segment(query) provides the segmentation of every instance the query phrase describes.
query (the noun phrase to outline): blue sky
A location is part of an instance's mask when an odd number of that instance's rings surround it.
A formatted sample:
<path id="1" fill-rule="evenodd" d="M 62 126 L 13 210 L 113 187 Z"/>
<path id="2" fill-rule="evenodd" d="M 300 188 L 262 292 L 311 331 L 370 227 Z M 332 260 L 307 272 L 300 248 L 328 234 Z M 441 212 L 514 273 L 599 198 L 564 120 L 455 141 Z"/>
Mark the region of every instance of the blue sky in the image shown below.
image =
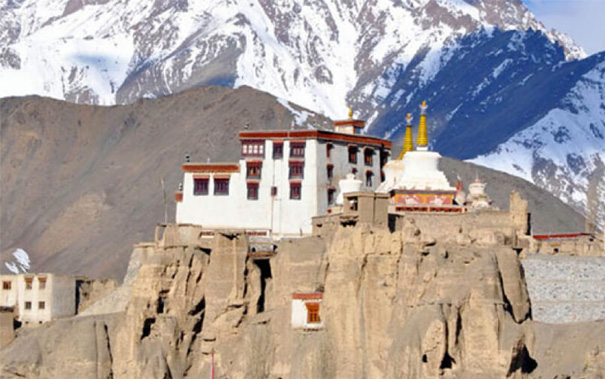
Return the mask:
<path id="1" fill-rule="evenodd" d="M 552 28 L 565 33 L 572 37 L 577 44 L 583 47 L 589 55 L 601 51 L 605 51 L 605 0 L 523 0 L 524 2 L 541 22 L 549 29 Z"/>

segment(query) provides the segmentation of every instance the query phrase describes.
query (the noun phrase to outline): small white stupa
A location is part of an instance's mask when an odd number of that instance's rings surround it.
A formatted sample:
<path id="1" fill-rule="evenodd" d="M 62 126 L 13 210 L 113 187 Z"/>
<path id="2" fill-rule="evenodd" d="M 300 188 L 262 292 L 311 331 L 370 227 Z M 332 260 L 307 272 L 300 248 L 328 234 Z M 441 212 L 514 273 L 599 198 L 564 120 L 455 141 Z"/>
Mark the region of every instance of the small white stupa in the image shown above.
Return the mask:
<path id="1" fill-rule="evenodd" d="M 491 205 L 491 200 L 485 192 L 486 183 L 484 183 L 477 177 L 474 182 L 469 185 L 469 194 L 466 199 L 466 204 L 472 209 L 480 209 L 489 208 Z"/>
<path id="2" fill-rule="evenodd" d="M 339 193 L 336 200 L 336 204 L 342 206 L 344 201 L 344 194 L 349 193 L 360 192 L 363 182 L 360 180 L 355 178 L 355 174 L 350 173 L 346 175 L 346 179 L 341 179 L 339 182 Z"/>

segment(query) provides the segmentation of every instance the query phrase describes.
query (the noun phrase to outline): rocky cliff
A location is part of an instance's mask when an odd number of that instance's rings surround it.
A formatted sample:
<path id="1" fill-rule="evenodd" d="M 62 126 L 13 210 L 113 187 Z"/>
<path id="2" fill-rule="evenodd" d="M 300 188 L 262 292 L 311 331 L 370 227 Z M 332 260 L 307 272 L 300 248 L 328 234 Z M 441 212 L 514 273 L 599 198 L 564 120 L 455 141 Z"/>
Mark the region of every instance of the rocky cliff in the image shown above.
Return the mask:
<path id="1" fill-rule="evenodd" d="M 34 330 L 26 330 L 1 353 L 2 377 L 155 378 L 209 377 L 211 352 L 214 348 L 217 377 L 242 378 L 398 377 L 415 378 L 460 377 L 548 377 L 561 376 L 597 378 L 604 369 L 605 322 L 567 327 L 533 323 L 522 270 L 515 252 L 495 238 L 436 240 L 408 219 L 397 232 L 367 226 L 339 227 L 331 237 L 314 237 L 281 241 L 273 258 L 256 259 L 249 254 L 247 237 L 225 230 L 210 240 L 199 240 L 194 228 L 170 226 L 155 243 L 138 245 L 134 255 L 139 262 L 130 267 L 140 266 L 131 285 L 126 309 L 112 309 L 115 313 L 65 319 Z M 322 292 L 321 317 L 325 327 L 317 331 L 291 328 L 291 299 L 294 292 Z"/>

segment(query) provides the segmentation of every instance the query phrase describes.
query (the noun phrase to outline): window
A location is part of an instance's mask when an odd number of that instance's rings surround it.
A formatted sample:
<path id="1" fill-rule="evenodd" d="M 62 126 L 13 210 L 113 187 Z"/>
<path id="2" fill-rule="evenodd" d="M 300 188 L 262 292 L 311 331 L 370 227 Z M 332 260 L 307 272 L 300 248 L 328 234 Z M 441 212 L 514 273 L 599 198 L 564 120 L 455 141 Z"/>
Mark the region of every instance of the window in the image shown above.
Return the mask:
<path id="1" fill-rule="evenodd" d="M 46 287 L 46 278 L 44 277 L 39 277 L 38 280 L 38 284 L 39 290 L 44 290 Z"/>
<path id="2" fill-rule="evenodd" d="M 301 198 L 301 183 L 299 182 L 291 182 L 290 185 L 290 199 L 296 200 L 300 200 Z"/>
<path id="3" fill-rule="evenodd" d="M 289 176 L 290 179 L 302 179 L 304 175 L 304 162 L 300 161 L 292 161 L 288 163 L 290 167 Z"/>
<path id="4" fill-rule="evenodd" d="M 374 174 L 370 171 L 367 171 L 366 174 L 366 186 L 368 187 L 372 187 L 373 185 L 373 178 Z"/>
<path id="5" fill-rule="evenodd" d="M 258 195 L 259 185 L 258 183 L 249 182 L 248 184 L 247 182 L 247 199 L 250 200 L 256 200 L 258 199 Z"/>
<path id="6" fill-rule="evenodd" d="M 291 142 L 290 145 L 290 157 L 297 158 L 304 158 L 305 146 L 305 142 Z"/>
<path id="7" fill-rule="evenodd" d="M 326 157 L 329 158 L 331 157 L 331 152 L 333 148 L 334 147 L 332 143 L 327 143 L 326 146 Z"/>
<path id="8" fill-rule="evenodd" d="M 368 148 L 367 147 L 364 151 L 364 162 L 366 166 L 372 166 L 373 164 L 373 158 L 374 152 L 372 149 Z"/>
<path id="9" fill-rule="evenodd" d="M 283 142 L 273 142 L 273 159 L 279 159 L 283 158 Z"/>
<path id="10" fill-rule="evenodd" d="M 229 195 L 229 178 L 216 178 L 215 176 L 214 181 L 214 195 Z"/>
<path id="11" fill-rule="evenodd" d="M 359 172 L 358 171 L 357 168 L 353 167 L 351 170 L 351 173 L 355 175 Z"/>
<path id="12" fill-rule="evenodd" d="M 357 146 L 349 146 L 348 150 L 349 154 L 349 163 L 357 164 Z"/>
<path id="13" fill-rule="evenodd" d="M 333 178 L 333 165 L 329 164 L 327 166 L 327 176 L 328 180 L 332 180 Z"/>
<path id="14" fill-rule="evenodd" d="M 260 179 L 261 177 L 261 172 L 262 162 L 258 161 L 248 161 L 247 163 L 246 161 L 247 167 L 247 178 L 250 179 Z"/>
<path id="15" fill-rule="evenodd" d="M 204 195 L 208 195 L 209 191 L 209 179 L 207 178 L 194 178 L 194 195 L 197 196 Z"/>
<path id="16" fill-rule="evenodd" d="M 33 288 L 32 281 L 33 283 L 33 278 L 25 278 L 25 282 L 26 286 L 25 285 L 26 290 L 31 290 Z"/>
<path id="17" fill-rule="evenodd" d="M 31 301 L 26 301 L 24 305 L 24 306 L 26 310 L 30 310 L 32 309 L 32 305 Z"/>
<path id="18" fill-rule="evenodd" d="M 38 309 L 43 310 L 45 309 L 45 303 L 44 301 L 40 301 L 38 304 Z"/>
<path id="19" fill-rule="evenodd" d="M 306 302 L 305 305 L 307 309 L 307 323 L 310 324 L 316 324 L 321 322 L 319 312 L 319 303 L 317 302 Z"/>
<path id="20" fill-rule="evenodd" d="M 264 157 L 264 141 L 262 140 L 259 141 L 255 140 L 246 140 L 242 142 L 242 157 Z"/>
<path id="21" fill-rule="evenodd" d="M 11 290 L 12 286 L 12 282 L 8 281 L 3 281 L 3 290 Z"/>
<path id="22" fill-rule="evenodd" d="M 335 198 L 334 197 L 335 193 L 335 189 L 333 188 L 328 188 L 327 192 L 328 200 L 328 205 L 333 205 L 334 203 Z"/>
<path id="23" fill-rule="evenodd" d="M 278 192 L 278 190 L 277 186 L 272 186 L 271 189 L 271 196 L 277 196 Z"/>

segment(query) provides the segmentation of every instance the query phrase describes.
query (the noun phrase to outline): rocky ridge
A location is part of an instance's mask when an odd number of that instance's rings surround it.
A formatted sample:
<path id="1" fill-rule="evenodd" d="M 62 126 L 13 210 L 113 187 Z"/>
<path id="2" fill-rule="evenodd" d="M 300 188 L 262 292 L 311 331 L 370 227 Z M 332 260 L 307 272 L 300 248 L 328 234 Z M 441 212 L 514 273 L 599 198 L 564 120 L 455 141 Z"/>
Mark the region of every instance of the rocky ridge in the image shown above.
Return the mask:
<path id="1" fill-rule="evenodd" d="M 410 219 L 396 232 L 370 227 L 340 227 L 331 238 L 317 237 L 281 241 L 277 256 L 263 263 L 248 256 L 247 238 L 235 232 L 222 231 L 210 242 L 200 241 L 192 227 L 168 226 L 160 240 L 135 247 L 134 259 L 141 259 L 125 309 L 116 313 L 60 320 L 34 330 L 26 331 L 2 352 L 0 366 L 3 377 L 76 377 L 85 378 L 200 377 L 210 372 L 210 354 L 214 348 L 217 377 L 266 377 L 270 378 L 349 377 L 547 377 L 598 378 L 603 369 L 603 321 L 582 325 L 544 325 L 531 321 L 531 308 L 516 252 L 493 238 L 474 239 L 463 235 L 436 240 L 428 229 L 421 229 Z M 292 292 L 324 292 L 321 312 L 324 328 L 315 332 L 290 327 L 290 304 Z M 569 354 L 577 360 L 557 360 L 560 354 Z M 560 353 L 553 357 L 550 346 L 557 346 Z M 567 338 L 580 332 L 586 339 Z"/>

